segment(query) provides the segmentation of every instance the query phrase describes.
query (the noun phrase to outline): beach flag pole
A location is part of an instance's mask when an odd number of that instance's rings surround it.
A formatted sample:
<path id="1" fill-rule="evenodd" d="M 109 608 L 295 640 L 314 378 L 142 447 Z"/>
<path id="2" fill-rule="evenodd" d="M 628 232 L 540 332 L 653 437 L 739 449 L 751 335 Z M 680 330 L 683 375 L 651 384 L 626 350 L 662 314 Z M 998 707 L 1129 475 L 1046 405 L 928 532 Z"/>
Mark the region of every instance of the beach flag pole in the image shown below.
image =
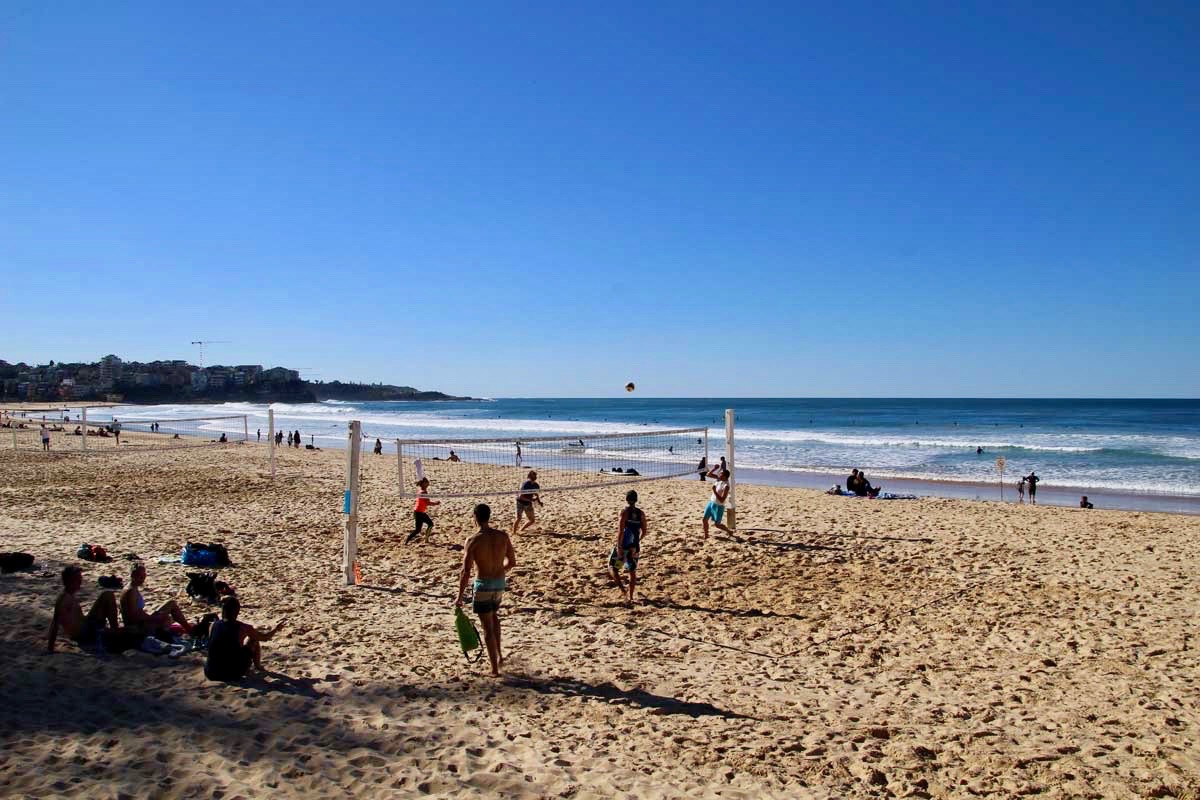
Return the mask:
<path id="1" fill-rule="evenodd" d="M 726 409 L 725 414 L 726 429 L 725 433 L 726 445 L 726 466 L 730 474 L 728 482 L 729 488 L 726 504 L 726 512 L 729 528 L 736 530 L 735 480 L 734 439 L 734 422 L 735 414 L 734 409 Z"/>
<path id="2" fill-rule="evenodd" d="M 271 477 L 273 481 L 276 476 L 276 457 L 275 434 L 274 412 L 272 408 L 268 408 L 269 447 L 269 456 Z"/>
<path id="3" fill-rule="evenodd" d="M 1000 501 L 1003 502 L 1004 496 L 1004 472 L 1006 464 L 1006 460 L 1002 455 L 996 459 L 996 465 L 999 473 L 1000 493 Z"/>
<path id="4" fill-rule="evenodd" d="M 349 430 L 349 446 L 347 450 L 347 471 L 343 505 L 343 512 L 346 518 L 345 527 L 343 562 L 343 571 L 346 585 L 355 585 L 356 581 L 355 573 L 356 569 L 358 521 L 359 485 L 359 471 L 361 451 L 361 421 L 351 421 L 348 426 Z"/>

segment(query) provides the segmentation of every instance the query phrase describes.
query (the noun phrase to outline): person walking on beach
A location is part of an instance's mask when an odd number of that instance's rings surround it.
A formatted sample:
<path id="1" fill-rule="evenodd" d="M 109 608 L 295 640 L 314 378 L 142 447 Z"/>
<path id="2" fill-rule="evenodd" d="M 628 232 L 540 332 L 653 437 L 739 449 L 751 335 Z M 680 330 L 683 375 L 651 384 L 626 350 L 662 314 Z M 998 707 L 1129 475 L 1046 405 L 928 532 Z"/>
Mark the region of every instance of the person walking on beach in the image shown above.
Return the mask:
<path id="1" fill-rule="evenodd" d="M 543 505 L 538 492 L 540 486 L 537 482 L 537 471 L 530 470 L 527 476 L 527 480 L 521 485 L 521 491 L 516 500 L 516 519 L 513 529 L 513 534 L 517 533 L 523 516 L 528 516 L 528 521 L 522 530 L 526 530 L 534 525 L 536 521 L 533 506 L 535 501 L 539 507 Z"/>
<path id="2" fill-rule="evenodd" d="M 40 427 L 41 440 L 44 451 L 48 452 L 50 449 L 50 434 L 49 430 L 43 422 Z"/>
<path id="3" fill-rule="evenodd" d="M 115 444 L 119 446 L 120 443 L 121 423 L 114 417 L 111 424 L 111 428 L 115 438 Z"/>
<path id="4" fill-rule="evenodd" d="M 709 524 L 710 518 L 716 527 L 728 533 L 732 533 L 731 529 L 722 523 L 725 510 L 725 501 L 729 492 L 729 485 L 728 480 L 730 476 L 729 470 L 721 466 L 715 466 L 706 474 L 717 481 L 712 488 L 712 495 L 705 507 L 702 521 L 705 538 L 709 533 Z"/>
<path id="5" fill-rule="evenodd" d="M 257 441 L 261 443 L 261 429 L 257 429 Z"/>
<path id="6" fill-rule="evenodd" d="M 383 451 L 382 441 L 377 437 L 374 447 L 373 451 L 375 455 L 381 455 Z"/>
<path id="7" fill-rule="evenodd" d="M 490 526 L 490 507 L 480 503 L 474 510 L 474 518 L 479 531 L 469 538 L 464 546 L 464 556 L 455 606 L 461 609 L 467 584 L 473 569 L 477 573 L 474 583 L 473 611 L 480 617 L 493 676 L 499 676 L 504 661 L 501 646 L 501 626 L 498 613 L 507 584 L 506 575 L 516 565 L 515 552 L 509 535 Z"/>
<path id="8" fill-rule="evenodd" d="M 620 574 L 620 567 L 622 563 L 629 574 L 628 596 L 627 605 L 632 607 L 634 603 L 634 594 L 636 586 L 636 572 L 640 554 L 640 544 L 647 531 L 647 520 L 643 511 L 637 507 L 638 496 L 636 491 L 631 490 L 626 493 L 627 506 L 621 512 L 619 517 L 617 538 L 609 557 L 609 573 L 624 594 L 626 588 Z"/>
<path id="9" fill-rule="evenodd" d="M 1036 497 L 1037 483 L 1041 480 L 1032 470 L 1030 474 L 1025 479 L 1028 487 L 1029 501 L 1032 504 L 1036 504 Z"/>
<path id="10" fill-rule="evenodd" d="M 298 429 L 294 431 L 293 444 L 294 448 L 299 449 L 301 445 L 301 435 Z"/>
<path id="11" fill-rule="evenodd" d="M 1019 503 L 1023 504 L 1025 501 L 1025 491 L 1026 481 L 1025 477 L 1021 477 L 1017 484 L 1017 494 Z"/>
<path id="12" fill-rule="evenodd" d="M 699 474 L 699 480 L 703 482 L 706 481 L 707 465 L 707 457 L 702 455 L 697 467 L 697 470 Z"/>
<path id="13" fill-rule="evenodd" d="M 522 449 L 519 441 L 515 442 L 516 452 L 516 465 L 519 469 L 522 465 Z"/>
<path id="14" fill-rule="evenodd" d="M 414 513 L 415 527 L 413 532 L 409 534 L 404 542 L 409 543 L 420 535 L 423 525 L 428 527 L 427 534 L 432 534 L 433 522 L 427 512 L 431 505 L 440 505 L 440 501 L 428 499 L 429 479 L 423 476 L 417 483 L 418 492 L 414 506 Z"/>

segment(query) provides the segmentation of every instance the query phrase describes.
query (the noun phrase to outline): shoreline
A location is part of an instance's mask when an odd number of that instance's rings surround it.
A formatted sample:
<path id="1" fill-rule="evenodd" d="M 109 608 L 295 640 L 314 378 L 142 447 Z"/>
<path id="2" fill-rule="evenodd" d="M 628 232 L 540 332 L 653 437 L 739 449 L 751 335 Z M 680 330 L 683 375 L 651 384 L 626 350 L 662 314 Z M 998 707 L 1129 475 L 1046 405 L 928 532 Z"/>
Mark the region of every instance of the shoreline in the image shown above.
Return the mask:
<path id="1" fill-rule="evenodd" d="M 1043 481 L 1038 490 L 1038 505 L 1077 508 L 1081 495 L 1086 495 L 1098 510 L 1144 511 L 1191 515 L 1200 515 L 1200 497 L 1123 492 L 1100 488 L 1055 487 Z M 964 499 L 985 502 L 1001 502 L 998 482 L 962 482 L 894 477 L 887 477 L 872 481 L 872 485 L 880 485 L 884 491 L 952 499 Z M 815 489 L 823 491 L 844 482 L 844 476 L 819 472 L 798 472 L 737 467 L 738 482 L 744 484 Z M 1016 489 L 1012 479 L 1005 481 L 1003 503 L 1016 504 Z"/>

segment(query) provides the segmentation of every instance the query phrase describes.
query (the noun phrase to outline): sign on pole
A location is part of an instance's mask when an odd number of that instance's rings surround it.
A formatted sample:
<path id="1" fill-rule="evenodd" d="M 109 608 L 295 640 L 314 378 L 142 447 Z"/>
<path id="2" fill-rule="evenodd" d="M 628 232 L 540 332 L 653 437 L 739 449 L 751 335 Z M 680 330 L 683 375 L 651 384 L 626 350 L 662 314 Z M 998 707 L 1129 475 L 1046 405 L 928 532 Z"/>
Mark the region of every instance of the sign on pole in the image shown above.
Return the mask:
<path id="1" fill-rule="evenodd" d="M 1003 478 L 1006 462 L 1005 457 L 1001 456 L 996 459 L 996 464 L 1000 477 L 1000 498 L 1002 502 L 1004 498 L 1003 494 L 1004 482 Z"/>

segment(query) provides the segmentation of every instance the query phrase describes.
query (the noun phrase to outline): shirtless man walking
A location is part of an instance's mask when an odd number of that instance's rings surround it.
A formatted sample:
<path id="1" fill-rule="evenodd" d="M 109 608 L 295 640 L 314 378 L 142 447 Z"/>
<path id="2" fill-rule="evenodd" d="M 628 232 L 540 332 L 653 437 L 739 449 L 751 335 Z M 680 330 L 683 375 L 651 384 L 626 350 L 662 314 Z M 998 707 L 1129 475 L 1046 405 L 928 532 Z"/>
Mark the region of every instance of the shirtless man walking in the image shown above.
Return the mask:
<path id="1" fill-rule="evenodd" d="M 467 584 L 474 567 L 477 574 L 474 583 L 473 609 L 480 617 L 493 676 L 499 676 L 503 660 L 501 645 L 501 629 L 498 612 L 506 586 L 506 575 L 516 564 L 514 548 L 508 534 L 489 525 L 491 509 L 485 504 L 478 504 L 473 511 L 479 531 L 467 540 L 455 606 L 461 608 Z"/>
<path id="2" fill-rule="evenodd" d="M 112 591 L 101 592 L 86 617 L 82 611 L 77 595 L 82 583 L 82 572 L 78 566 L 66 566 L 62 572 L 63 591 L 56 600 L 48 637 L 48 652 L 53 653 L 59 627 L 71 639 L 81 645 L 92 646 L 103 631 L 110 628 L 114 630 L 119 628 L 116 600 Z"/>

